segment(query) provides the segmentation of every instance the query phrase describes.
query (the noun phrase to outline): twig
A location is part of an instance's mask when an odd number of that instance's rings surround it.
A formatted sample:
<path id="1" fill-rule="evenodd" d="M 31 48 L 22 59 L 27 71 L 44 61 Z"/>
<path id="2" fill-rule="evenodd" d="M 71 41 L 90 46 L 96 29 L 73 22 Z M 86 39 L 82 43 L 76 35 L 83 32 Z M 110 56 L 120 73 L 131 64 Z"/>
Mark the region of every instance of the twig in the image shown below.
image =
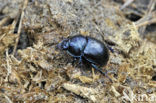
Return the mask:
<path id="1" fill-rule="evenodd" d="M 121 6 L 120 10 L 122 10 L 132 3 L 134 0 L 126 0 L 126 2 Z"/>
<path id="2" fill-rule="evenodd" d="M 20 16 L 20 13 L 18 13 L 18 14 L 14 19 L 13 23 L 10 25 L 12 25 L 11 29 L 13 29 L 8 32 L 10 33 L 12 34 L 14 31 L 16 27 L 16 25 Z"/>
<path id="3" fill-rule="evenodd" d="M 135 26 L 138 27 L 144 26 L 154 23 L 156 23 L 156 19 L 152 19 L 152 20 L 141 22 L 143 23 L 139 23 L 138 25 Z"/>
<path id="4" fill-rule="evenodd" d="M 10 17 L 9 16 L 4 18 L 0 21 L 0 26 L 4 25 L 8 20 L 9 22 Z"/>
<path id="5" fill-rule="evenodd" d="M 94 68 L 92 68 L 92 73 L 93 81 L 95 81 L 95 75 Z"/>
<path id="6" fill-rule="evenodd" d="M 7 73 L 6 80 L 7 82 L 8 78 L 12 71 L 12 68 L 9 61 L 10 61 L 10 58 L 8 52 L 8 48 L 6 51 L 6 57 L 7 67 L 6 65 Z"/>
<path id="7" fill-rule="evenodd" d="M 140 25 L 138 24 L 144 22 L 142 21 L 147 21 L 152 17 L 151 14 L 152 10 L 154 9 L 155 1 L 156 0 L 151 0 L 148 6 L 148 9 L 145 14 L 143 18 L 142 18 L 136 22 L 135 23 L 136 25 Z"/>
<path id="8" fill-rule="evenodd" d="M 156 1 L 155 0 L 151 0 L 148 6 L 148 11 L 147 12 L 151 13 L 154 8 Z"/>
<path id="9" fill-rule="evenodd" d="M 20 37 L 21 32 L 22 22 L 25 12 L 26 6 L 27 8 L 28 0 L 25 0 L 23 6 L 20 20 L 17 34 L 18 36 L 16 40 L 15 46 L 14 47 L 13 54 L 14 56 L 17 48 L 17 47 Z"/>
<path id="10" fill-rule="evenodd" d="M 13 103 L 9 97 L 7 95 L 3 94 L 3 96 L 7 99 L 8 103 Z"/>
<path id="11" fill-rule="evenodd" d="M 0 37 L 0 42 L 6 35 L 6 33 L 4 34 Z"/>
<path id="12" fill-rule="evenodd" d="M 151 19 L 152 18 L 152 10 L 153 10 L 156 2 L 155 0 L 151 0 L 148 6 L 148 8 L 143 18 L 140 19 L 139 21 L 135 22 L 136 26 L 141 27 L 140 29 L 141 29 L 140 33 L 143 34 L 146 28 L 146 25 L 149 23 L 149 19 Z M 153 22 L 153 21 L 152 22 Z M 142 27 L 141 26 L 142 26 Z"/>
<path id="13" fill-rule="evenodd" d="M 111 86 L 111 90 L 115 96 L 116 97 L 120 97 L 121 95 L 116 89 L 114 86 Z"/>

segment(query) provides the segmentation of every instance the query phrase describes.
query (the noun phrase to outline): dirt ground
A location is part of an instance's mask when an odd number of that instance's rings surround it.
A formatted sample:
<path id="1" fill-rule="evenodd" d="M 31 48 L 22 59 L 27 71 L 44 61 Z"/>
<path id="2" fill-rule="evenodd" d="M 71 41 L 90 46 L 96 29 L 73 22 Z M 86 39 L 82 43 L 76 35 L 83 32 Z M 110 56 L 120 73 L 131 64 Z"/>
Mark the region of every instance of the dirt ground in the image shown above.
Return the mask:
<path id="1" fill-rule="evenodd" d="M 0 103 L 139 103 L 137 102 L 146 103 L 156 103 L 156 0 L 0 0 Z M 64 51 L 58 50 L 55 46 L 64 39 L 70 36 L 78 35 L 79 34 L 93 37 L 105 43 L 108 47 L 112 48 L 113 52 L 110 51 L 110 56 L 109 61 L 106 66 L 100 68 L 103 71 L 108 71 L 108 75 L 112 80 L 114 82 L 110 82 L 108 78 L 92 68 L 79 65 L 78 61 L 73 63 L 73 57 L 72 57 Z"/>

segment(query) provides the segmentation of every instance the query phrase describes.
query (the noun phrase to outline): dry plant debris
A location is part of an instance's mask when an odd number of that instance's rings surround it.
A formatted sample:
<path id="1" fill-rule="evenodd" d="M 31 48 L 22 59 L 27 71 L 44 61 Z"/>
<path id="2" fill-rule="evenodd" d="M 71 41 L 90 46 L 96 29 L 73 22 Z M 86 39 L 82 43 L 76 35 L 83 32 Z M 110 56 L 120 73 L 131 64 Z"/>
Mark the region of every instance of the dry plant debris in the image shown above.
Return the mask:
<path id="1" fill-rule="evenodd" d="M 121 102 L 128 103 L 134 103 L 143 102 L 154 103 L 156 100 L 156 33 L 156 19 L 155 21 L 156 13 L 156 4 L 155 0 L 94 0 L 92 1 L 84 0 L 13 0 L 0 0 L 0 103 L 14 103 L 18 102 L 33 103 L 90 103 L 103 103 L 112 102 L 117 103 Z M 109 82 L 106 77 L 95 71 L 90 68 L 80 67 L 77 62 L 72 63 L 73 58 L 66 54 L 65 52 L 57 50 L 56 45 L 66 37 L 75 35 L 79 33 L 83 35 L 89 35 L 98 39 L 104 42 L 112 48 L 114 52 L 110 52 L 110 59 L 108 65 L 101 68 L 107 70 L 109 76 L 113 80 L 113 84 Z"/>

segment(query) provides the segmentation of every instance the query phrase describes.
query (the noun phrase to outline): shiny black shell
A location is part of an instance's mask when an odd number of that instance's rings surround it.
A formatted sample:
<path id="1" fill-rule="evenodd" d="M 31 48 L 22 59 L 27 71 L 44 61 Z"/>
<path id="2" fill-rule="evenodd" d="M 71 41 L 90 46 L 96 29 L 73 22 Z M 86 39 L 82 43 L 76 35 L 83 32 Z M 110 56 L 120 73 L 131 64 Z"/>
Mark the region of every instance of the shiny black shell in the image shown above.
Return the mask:
<path id="1" fill-rule="evenodd" d="M 107 63 L 109 59 L 109 52 L 107 48 L 104 44 L 104 43 L 94 38 L 88 36 L 76 35 L 77 36 L 70 37 L 64 40 L 59 44 L 58 43 L 58 47 L 62 49 L 67 51 L 71 56 L 80 58 L 81 59 L 83 58 L 89 62 L 89 63 L 102 66 L 107 64 Z"/>

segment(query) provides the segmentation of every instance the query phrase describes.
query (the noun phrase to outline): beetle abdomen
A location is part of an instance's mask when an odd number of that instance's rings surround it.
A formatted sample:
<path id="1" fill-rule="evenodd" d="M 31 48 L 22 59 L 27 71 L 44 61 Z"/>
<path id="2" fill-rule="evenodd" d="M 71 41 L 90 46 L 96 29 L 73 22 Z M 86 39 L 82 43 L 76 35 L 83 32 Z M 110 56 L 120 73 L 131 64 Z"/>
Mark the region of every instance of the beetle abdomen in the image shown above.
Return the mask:
<path id="1" fill-rule="evenodd" d="M 84 50 L 84 58 L 90 62 L 96 64 L 98 64 L 102 66 L 102 65 L 106 65 L 108 61 L 109 57 L 109 53 L 108 50 L 102 42 L 91 37 L 86 37 L 87 39 L 87 44 Z"/>

